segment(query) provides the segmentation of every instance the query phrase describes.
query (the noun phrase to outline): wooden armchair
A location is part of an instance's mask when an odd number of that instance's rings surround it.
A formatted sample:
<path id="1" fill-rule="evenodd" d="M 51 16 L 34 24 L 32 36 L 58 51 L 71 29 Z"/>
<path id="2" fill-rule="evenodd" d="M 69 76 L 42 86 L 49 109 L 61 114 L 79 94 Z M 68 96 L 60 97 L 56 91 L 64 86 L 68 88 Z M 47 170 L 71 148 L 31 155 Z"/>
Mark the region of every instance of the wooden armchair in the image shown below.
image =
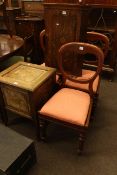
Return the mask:
<path id="1" fill-rule="evenodd" d="M 71 42 L 71 43 L 64 44 L 59 50 L 59 54 L 58 65 L 61 73 L 63 77 L 63 81 L 62 88 L 50 98 L 48 102 L 38 111 L 39 117 L 39 121 L 40 125 L 39 126 L 40 138 L 45 141 L 46 133 L 45 134 L 46 125 L 47 121 L 51 121 L 59 123 L 75 129 L 79 132 L 79 145 L 78 152 L 82 154 L 87 129 L 88 129 L 91 113 L 93 101 L 94 100 L 93 95 L 94 97 L 93 88 L 93 84 L 95 80 L 100 73 L 102 69 L 104 57 L 104 55 L 101 49 L 96 46 L 86 43 L 75 42 Z M 88 53 L 95 55 L 97 60 L 97 68 L 94 74 L 91 76 L 87 78 L 80 75 L 80 77 L 76 79 L 76 75 L 72 72 L 72 74 L 67 68 L 65 63 L 70 61 L 73 65 L 74 67 L 74 61 L 78 63 L 79 73 L 79 75 L 82 71 L 83 59 L 82 55 L 83 56 Z M 67 88 L 66 87 L 66 80 L 69 80 L 73 82 L 73 83 L 86 84 L 88 83 L 90 85 L 88 87 L 89 93 L 77 89 Z"/>
<path id="2" fill-rule="evenodd" d="M 22 54 L 24 57 L 24 61 L 28 62 L 29 61 L 33 60 L 34 48 L 34 34 L 33 33 L 30 35 L 25 37 L 24 39 L 24 43 L 23 54 Z"/>

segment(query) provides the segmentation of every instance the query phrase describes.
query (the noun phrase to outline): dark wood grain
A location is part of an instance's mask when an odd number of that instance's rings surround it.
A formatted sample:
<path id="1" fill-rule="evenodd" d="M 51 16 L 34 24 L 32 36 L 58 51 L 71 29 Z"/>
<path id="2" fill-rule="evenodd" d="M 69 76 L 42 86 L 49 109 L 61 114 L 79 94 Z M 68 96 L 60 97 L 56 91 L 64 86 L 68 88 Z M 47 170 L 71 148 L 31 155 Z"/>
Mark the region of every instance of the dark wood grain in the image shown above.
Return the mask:
<path id="1" fill-rule="evenodd" d="M 4 34 L 0 34 L 0 61 L 2 61 L 9 58 L 11 56 L 15 54 L 16 54 L 17 51 L 23 46 L 24 42 L 25 41 L 21 38 L 17 36 L 13 36 L 11 37 L 8 35 Z"/>
<path id="2" fill-rule="evenodd" d="M 88 10 L 90 9 L 85 6 L 81 6 L 77 4 L 70 4 L 50 3 L 44 3 L 45 15 L 45 29 L 47 40 L 47 48 L 45 62 L 46 65 L 49 66 L 57 68 L 57 64 L 58 50 L 62 44 L 64 44 L 68 42 L 77 41 L 84 41 L 85 39 L 86 32 L 87 28 L 87 24 Z"/>

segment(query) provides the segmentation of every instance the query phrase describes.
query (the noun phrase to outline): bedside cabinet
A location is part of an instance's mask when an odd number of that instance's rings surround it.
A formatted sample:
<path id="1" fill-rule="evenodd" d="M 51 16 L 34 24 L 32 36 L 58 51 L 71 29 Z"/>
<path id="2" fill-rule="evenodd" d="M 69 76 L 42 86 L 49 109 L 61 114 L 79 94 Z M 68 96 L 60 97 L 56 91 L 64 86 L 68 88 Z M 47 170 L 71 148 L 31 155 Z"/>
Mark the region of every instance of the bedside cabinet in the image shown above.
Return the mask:
<path id="1" fill-rule="evenodd" d="M 18 62 L 0 73 L 0 86 L 2 93 L 4 104 L 6 111 L 9 110 L 13 112 L 29 119 L 32 119 L 35 123 L 37 128 L 38 121 L 37 114 L 37 110 L 42 107 L 42 106 L 49 98 L 52 94 L 55 86 L 55 75 L 56 71 L 54 68 L 39 66 L 39 65 L 23 62 Z M 6 118 L 3 120 L 6 121 L 6 125 L 8 122 L 8 117 L 6 114 Z"/>

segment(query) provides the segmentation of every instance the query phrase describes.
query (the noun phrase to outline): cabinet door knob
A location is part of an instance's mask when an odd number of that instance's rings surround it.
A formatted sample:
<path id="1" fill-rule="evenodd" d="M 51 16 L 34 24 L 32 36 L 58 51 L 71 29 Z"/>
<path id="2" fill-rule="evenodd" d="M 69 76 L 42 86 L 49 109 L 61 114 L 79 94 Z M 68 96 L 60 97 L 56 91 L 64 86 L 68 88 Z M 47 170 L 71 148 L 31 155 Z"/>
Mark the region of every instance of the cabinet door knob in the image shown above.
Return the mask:
<path id="1" fill-rule="evenodd" d="M 61 24 L 57 23 L 56 22 L 56 26 L 59 26 Z"/>
<path id="2" fill-rule="evenodd" d="M 67 13 L 64 9 L 62 12 L 62 15 L 67 15 Z"/>

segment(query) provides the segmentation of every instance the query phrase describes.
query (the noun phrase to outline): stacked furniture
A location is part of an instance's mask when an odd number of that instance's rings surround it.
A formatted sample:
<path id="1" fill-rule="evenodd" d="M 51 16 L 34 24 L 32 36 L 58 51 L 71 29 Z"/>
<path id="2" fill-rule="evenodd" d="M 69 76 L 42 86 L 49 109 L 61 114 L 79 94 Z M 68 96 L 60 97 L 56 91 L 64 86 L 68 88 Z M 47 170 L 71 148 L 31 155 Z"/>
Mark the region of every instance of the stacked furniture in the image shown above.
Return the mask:
<path id="1" fill-rule="evenodd" d="M 47 0 L 44 4 L 45 14 L 45 31 L 42 31 L 41 35 L 41 42 L 42 48 L 45 53 L 45 65 L 57 68 L 62 77 L 62 84 L 61 88 L 42 108 L 39 112 L 40 132 L 40 138 L 45 141 L 46 132 L 46 128 L 48 121 L 53 121 L 68 126 L 78 129 L 79 133 L 79 147 L 78 149 L 80 153 L 82 152 L 85 138 L 85 133 L 89 125 L 95 93 L 94 94 L 93 87 L 94 83 L 99 76 L 101 72 L 103 64 L 104 58 L 104 54 L 106 55 L 108 48 L 109 42 L 106 36 L 99 34 L 104 37 L 107 44 L 103 44 L 106 46 L 105 53 L 103 54 L 102 50 L 95 46 L 84 42 L 89 39 L 89 34 L 92 41 L 96 39 L 96 32 L 87 33 L 87 29 L 88 13 L 90 11 L 90 7 L 85 2 L 87 1 L 68 1 L 70 0 L 62 1 Z M 92 54 L 96 56 L 97 60 L 97 70 L 92 73 L 93 74 L 89 73 L 89 77 L 85 77 L 83 73 L 83 59 L 86 54 Z M 79 83 L 82 86 L 88 85 L 87 87 L 87 91 L 81 88 L 79 91 Z M 67 84 L 68 80 L 71 83 Z M 45 40 L 45 46 L 43 45 Z M 99 40 L 100 38 L 98 34 Z"/>
<path id="2" fill-rule="evenodd" d="M 101 72 L 104 58 L 104 54 L 100 48 L 91 44 L 78 42 L 71 42 L 65 44 L 60 47 L 59 52 L 59 56 L 57 60 L 59 69 L 62 75 L 63 79 L 62 85 L 61 89 L 50 98 L 48 102 L 44 104 L 44 105 L 39 112 L 39 120 L 40 126 L 39 124 L 40 138 L 43 140 L 47 139 L 46 138 L 46 128 L 48 121 L 55 122 L 56 122 L 65 126 L 73 128 L 77 130 L 78 132 L 79 143 L 78 150 L 79 153 L 82 153 L 87 130 L 90 122 L 90 117 L 91 117 L 94 98 L 93 85 L 94 82 Z M 95 55 L 97 59 L 97 66 L 98 64 L 96 71 L 89 77 L 83 77 L 82 75 L 76 79 L 76 74 L 66 68 L 66 65 L 67 61 L 70 62 L 71 68 L 73 64 L 73 61 L 79 63 L 80 67 L 79 65 L 77 68 L 81 73 L 82 71 L 82 64 L 83 58 L 82 56 L 89 53 Z M 77 84 L 87 84 L 88 82 L 88 90 L 87 88 L 88 93 L 81 90 L 77 87 Z M 71 88 L 67 87 L 66 86 L 66 81 L 68 80 L 72 81 L 70 82 L 76 84 L 76 86 Z"/>

